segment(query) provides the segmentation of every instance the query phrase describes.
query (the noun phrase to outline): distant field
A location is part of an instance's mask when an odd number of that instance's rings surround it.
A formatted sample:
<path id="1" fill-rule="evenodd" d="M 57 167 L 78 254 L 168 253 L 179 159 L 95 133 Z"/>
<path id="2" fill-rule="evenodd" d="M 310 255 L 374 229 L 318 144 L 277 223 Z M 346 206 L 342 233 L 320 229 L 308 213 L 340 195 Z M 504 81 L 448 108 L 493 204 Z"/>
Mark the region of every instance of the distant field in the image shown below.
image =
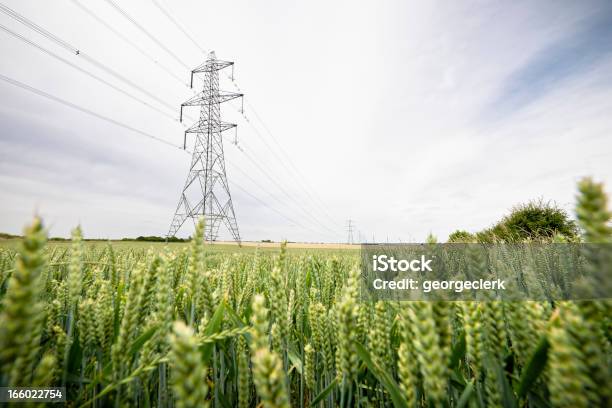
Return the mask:
<path id="1" fill-rule="evenodd" d="M 141 249 L 163 247 L 167 245 L 171 248 L 180 248 L 188 246 L 189 242 L 168 243 L 160 242 L 136 241 L 122 241 L 113 240 L 109 241 L 85 241 L 84 245 L 87 247 L 95 247 L 106 246 L 110 242 L 113 247 L 117 249 Z M 267 251 L 279 251 L 281 243 L 277 242 L 243 242 L 241 248 L 234 242 L 220 241 L 213 244 L 207 243 L 211 250 L 222 252 L 248 252 L 253 251 L 257 248 Z M 326 251 L 341 250 L 356 250 L 360 248 L 360 245 L 313 243 L 287 243 L 287 250 L 296 250 L 299 252 L 309 252 L 309 250 L 322 250 Z M 0 248 L 7 248 L 16 249 L 21 239 L 17 238 L 0 239 Z M 70 241 L 48 241 L 48 247 L 70 247 Z"/>

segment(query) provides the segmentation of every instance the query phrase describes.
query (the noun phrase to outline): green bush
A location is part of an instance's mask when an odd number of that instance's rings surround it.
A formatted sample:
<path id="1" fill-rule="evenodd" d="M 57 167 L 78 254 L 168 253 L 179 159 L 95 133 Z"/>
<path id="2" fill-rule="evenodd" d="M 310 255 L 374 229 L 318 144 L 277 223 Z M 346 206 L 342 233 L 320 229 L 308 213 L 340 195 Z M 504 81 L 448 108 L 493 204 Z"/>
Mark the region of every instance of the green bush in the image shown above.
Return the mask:
<path id="1" fill-rule="evenodd" d="M 522 242 L 527 240 L 546 241 L 552 240 L 555 235 L 564 237 L 571 241 L 577 240 L 579 235 L 578 227 L 574 221 L 570 219 L 566 211 L 549 202 L 545 202 L 541 199 L 514 207 L 509 214 L 496 224 L 490 228 L 476 234 L 477 240 L 484 243 L 499 242 Z"/>
<path id="2" fill-rule="evenodd" d="M 477 237 L 473 234 L 467 231 L 463 230 L 456 230 L 449 235 L 448 240 L 449 243 L 466 243 L 475 242 Z"/>

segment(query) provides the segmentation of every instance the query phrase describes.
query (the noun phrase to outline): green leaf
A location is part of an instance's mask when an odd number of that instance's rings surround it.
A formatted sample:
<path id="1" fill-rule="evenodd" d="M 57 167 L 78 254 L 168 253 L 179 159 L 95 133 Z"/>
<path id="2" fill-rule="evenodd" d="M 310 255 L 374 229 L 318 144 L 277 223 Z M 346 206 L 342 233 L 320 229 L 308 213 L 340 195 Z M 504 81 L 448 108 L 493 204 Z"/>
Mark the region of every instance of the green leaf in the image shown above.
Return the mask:
<path id="1" fill-rule="evenodd" d="M 450 361 L 450 369 L 454 369 L 458 367 L 459 363 L 465 356 L 466 349 L 466 345 L 465 332 L 463 332 L 457 342 L 453 348 Z"/>
<path id="2" fill-rule="evenodd" d="M 247 326 L 247 325 L 239 315 L 230 307 L 226 307 L 225 309 L 225 313 L 227 313 L 234 321 L 238 327 L 242 327 Z M 248 343 L 250 343 L 251 335 L 250 331 L 243 334 L 243 335 Z"/>
<path id="3" fill-rule="evenodd" d="M 399 387 L 386 371 L 382 369 L 372 360 L 368 351 L 358 342 L 354 342 L 357 350 L 357 353 L 368 368 L 385 388 L 388 392 L 393 402 L 394 407 L 403 408 L 408 408 L 408 405 Z"/>
<path id="4" fill-rule="evenodd" d="M 221 404 L 224 408 L 231 408 L 231 405 L 227 399 L 227 398 L 224 393 L 220 392 L 216 395 L 218 395 L 218 399 Z"/>
<path id="5" fill-rule="evenodd" d="M 466 386 L 467 385 L 465 379 L 456 371 L 452 371 L 450 374 L 450 384 L 455 387 L 459 390 L 463 390 Z"/>
<path id="6" fill-rule="evenodd" d="M 114 303 L 113 328 L 113 342 L 115 341 L 118 335 L 121 321 L 120 316 L 120 311 L 121 307 L 120 303 L 123 295 L 124 288 L 124 284 L 120 283 L 117 288 L 116 294 L 114 298 Z"/>
<path id="7" fill-rule="evenodd" d="M 525 397 L 530 389 L 535 384 L 536 380 L 545 368 L 548 356 L 549 343 L 546 337 L 542 336 L 535 350 L 526 366 L 523 370 L 520 381 L 517 393 L 520 399 L 521 398 Z"/>
<path id="8" fill-rule="evenodd" d="M 243 321 L 242 319 L 232 308 L 228 307 L 225 310 L 226 313 L 231 317 L 232 317 L 238 327 L 242 327 L 246 325 Z"/>
<path id="9" fill-rule="evenodd" d="M 71 345 L 69 350 L 69 354 L 68 361 L 66 368 L 68 374 L 72 373 L 76 373 L 80 370 L 80 366 L 82 358 L 83 351 L 80 343 L 78 333 L 78 329 L 73 332 L 73 336 L 74 340 Z"/>
<path id="10" fill-rule="evenodd" d="M 473 394 L 474 390 L 474 383 L 472 379 L 467 385 L 464 390 L 459 399 L 457 402 L 456 408 L 464 408 L 469 402 Z"/>
<path id="11" fill-rule="evenodd" d="M 144 332 L 138 338 L 133 341 L 129 350 L 129 355 L 132 356 L 136 354 L 140 349 L 154 334 L 157 331 L 158 327 L 156 324 Z"/>
<path id="12" fill-rule="evenodd" d="M 223 319 L 226 307 L 224 302 L 220 302 L 217 308 L 212 317 L 209 321 L 204 331 L 204 336 L 209 336 L 218 332 L 221 326 Z M 207 343 L 200 346 L 200 350 L 202 354 L 202 360 L 204 364 L 207 364 L 211 357 L 214 343 Z"/>
<path id="13" fill-rule="evenodd" d="M 552 408 L 552 405 L 550 404 L 543 398 L 539 395 L 532 392 L 529 392 L 528 396 L 529 406 L 533 406 L 535 408 Z"/>
<path id="14" fill-rule="evenodd" d="M 301 376 L 303 372 L 303 366 L 301 358 L 296 352 L 296 351 L 290 348 L 287 352 L 289 358 L 293 364 Z"/>
<path id="15" fill-rule="evenodd" d="M 158 328 L 158 326 L 153 326 L 150 328 L 133 341 L 130 347 L 129 351 L 129 355 L 133 356 L 154 334 Z M 86 394 L 90 392 L 93 387 L 103 382 L 105 378 L 110 378 L 112 371 L 112 362 L 109 361 L 102 369 L 102 375 L 93 377 L 86 388 L 87 391 Z M 103 394 L 98 394 L 95 399 L 99 398 L 114 389 L 114 383 L 105 388 L 106 392 Z M 90 400 L 90 402 L 94 400 Z"/>
<path id="16" fill-rule="evenodd" d="M 482 388 L 482 384 L 483 383 L 479 382 L 475 384 L 476 390 L 476 398 L 477 406 L 480 408 L 486 408 L 484 401 L 484 392 Z"/>
<path id="17" fill-rule="evenodd" d="M 311 276 L 311 272 L 310 268 L 308 268 L 306 273 L 305 280 L 305 286 L 306 288 L 310 288 L 311 286 L 311 280 L 312 280 Z"/>
<path id="18" fill-rule="evenodd" d="M 492 359 L 488 359 L 487 364 L 488 367 L 491 372 L 495 372 L 497 379 L 499 390 L 503 393 L 501 394 L 502 400 L 502 406 L 505 408 L 514 408 L 518 407 L 518 405 L 512 389 L 505 374 L 504 370 L 500 364 Z"/>
<path id="19" fill-rule="evenodd" d="M 327 396 L 333 389 L 337 384 L 337 380 L 335 377 L 334 380 L 318 395 L 313 399 L 310 405 L 312 406 L 316 406 L 319 402 L 326 398 Z"/>
<path id="20" fill-rule="evenodd" d="M 129 383 L 133 381 L 139 373 L 142 373 L 142 367 L 138 367 L 130 374 L 117 382 L 114 382 L 106 386 L 102 391 L 97 394 L 92 398 L 78 407 L 83 408 L 89 406 L 91 406 L 92 402 L 102 397 L 112 391 L 116 389 L 121 385 Z M 154 362 L 155 365 L 158 365 L 159 359 Z"/>

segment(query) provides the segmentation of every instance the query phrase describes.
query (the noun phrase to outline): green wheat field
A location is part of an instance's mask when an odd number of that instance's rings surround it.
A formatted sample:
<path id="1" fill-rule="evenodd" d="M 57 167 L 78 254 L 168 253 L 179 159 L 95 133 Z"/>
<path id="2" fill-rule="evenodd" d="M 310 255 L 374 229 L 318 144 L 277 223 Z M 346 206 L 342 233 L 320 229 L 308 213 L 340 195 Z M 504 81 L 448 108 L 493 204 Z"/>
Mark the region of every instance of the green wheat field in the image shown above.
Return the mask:
<path id="1" fill-rule="evenodd" d="M 105 407 L 410 407 L 609 407 L 612 403 L 611 347 L 612 301 L 606 300 L 571 302 L 368 302 L 359 297 L 359 253 L 351 250 L 266 250 L 223 248 L 203 244 L 203 223 L 199 224 L 191 242 L 185 244 L 85 243 L 77 227 L 69 244 L 47 243 L 43 222 L 37 218 L 25 228 L 23 240 L 0 244 L 0 386 L 66 386 L 68 406 Z M 612 243 L 611 216 L 602 186 L 587 179 L 578 184 L 576 215 L 583 242 Z"/>

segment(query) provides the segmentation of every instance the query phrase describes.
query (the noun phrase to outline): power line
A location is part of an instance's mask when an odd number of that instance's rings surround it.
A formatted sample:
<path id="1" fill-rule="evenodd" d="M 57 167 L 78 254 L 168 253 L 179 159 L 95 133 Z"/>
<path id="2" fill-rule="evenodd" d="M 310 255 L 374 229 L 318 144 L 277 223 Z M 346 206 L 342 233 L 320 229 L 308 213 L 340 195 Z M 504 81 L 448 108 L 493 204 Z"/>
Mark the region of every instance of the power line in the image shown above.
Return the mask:
<path id="1" fill-rule="evenodd" d="M 163 111 L 151 105 L 145 101 L 120 88 L 100 77 L 84 69 L 49 50 L 37 43 L 15 32 L 1 24 L 0 25 L 0 29 L 31 46 L 71 67 L 88 76 L 134 100 L 167 117 L 178 123 L 178 119 Z"/>
<path id="2" fill-rule="evenodd" d="M 72 0 L 73 3 L 92 18 L 109 30 L 118 37 L 160 68 L 182 85 L 188 88 L 190 88 L 189 84 L 174 73 L 170 69 L 163 65 L 151 55 L 145 51 L 134 42 L 126 36 L 106 22 L 78 0 Z"/>
<path id="3" fill-rule="evenodd" d="M 240 190 L 254 199 L 267 208 L 282 216 L 284 218 L 290 222 L 300 227 L 300 228 L 307 229 L 312 232 L 318 233 L 322 232 L 313 229 L 309 227 L 303 225 L 293 220 L 274 208 L 269 206 L 263 201 L 258 198 L 242 187 L 234 181 L 230 180 L 229 182 Z"/>
<path id="4" fill-rule="evenodd" d="M 198 43 L 182 26 L 160 3 L 156 0 L 152 0 L 153 4 L 177 27 L 200 51 L 204 54 L 206 54 L 207 50 L 201 47 Z"/>
<path id="5" fill-rule="evenodd" d="M 269 180 L 290 200 L 306 215 L 313 224 L 317 224 L 328 231 L 337 236 L 338 232 L 331 229 L 326 225 L 321 222 L 318 218 L 309 211 L 286 190 L 283 185 L 279 184 L 275 177 L 269 174 L 270 169 L 263 166 L 259 163 L 244 150 L 238 146 L 236 146 L 240 152 L 244 154 L 249 161 Z M 284 205 L 288 205 L 286 201 L 281 201 L 278 197 L 271 195 L 277 201 Z M 252 180 L 252 178 L 245 172 L 240 169 L 236 166 L 235 167 L 243 174 Z"/>
<path id="6" fill-rule="evenodd" d="M 279 184 L 274 177 L 273 177 L 257 162 L 248 154 L 244 151 L 241 152 L 260 170 L 262 174 L 266 176 L 273 184 L 277 186 L 282 193 L 295 203 L 299 209 L 317 224 L 331 232 L 337 235 L 337 231 L 334 231 L 324 224 L 310 212 L 303 207 L 301 203 L 300 203 Z"/>
<path id="7" fill-rule="evenodd" d="M 296 177 L 295 178 L 299 183 L 299 185 L 313 203 L 318 206 L 325 216 L 334 223 L 336 223 L 336 221 L 329 213 L 326 206 L 316 193 L 316 192 L 308 183 L 305 178 L 288 157 L 289 156 L 261 118 L 257 113 L 253 106 L 247 100 L 246 103 L 247 107 L 252 111 L 254 115 L 260 122 L 264 129 L 275 143 L 281 153 L 285 157 L 280 157 L 271 147 L 246 115 L 243 109 L 239 112 L 244 118 L 247 123 L 255 130 L 266 146 L 275 156 L 283 166 L 289 173 L 293 172 Z M 234 79 L 230 78 L 236 89 L 240 91 L 240 88 Z M 289 163 L 290 169 L 285 163 L 285 161 Z"/>
<path id="8" fill-rule="evenodd" d="M 254 130 L 262 140 L 266 146 L 285 168 L 289 172 L 293 172 L 297 175 L 296 179 L 299 183 L 299 185 L 313 203 L 320 206 L 325 216 L 334 223 L 336 222 L 327 210 L 326 206 L 316 194 L 315 190 L 308 184 L 305 178 L 288 157 L 289 156 L 278 141 L 274 136 L 268 127 L 249 101 L 247 99 L 246 103 L 248 108 L 252 111 L 254 115 L 260 122 L 265 131 L 266 131 L 275 143 L 279 150 L 286 157 L 284 159 L 277 154 L 265 140 L 263 136 L 246 115 L 243 108 L 242 109 L 238 109 L 232 105 L 243 117 L 245 120 Z M 240 92 L 242 92 L 233 76 L 225 75 L 232 83 L 235 88 Z M 316 201 L 308 190 L 309 187 L 314 192 L 314 196 L 320 201 Z M 291 167 L 290 170 L 285 163 L 285 159 Z"/>
<path id="9" fill-rule="evenodd" d="M 0 80 L 4 81 L 10 84 L 51 100 L 71 108 L 95 117 L 102 120 L 149 138 L 173 147 L 181 149 L 181 147 L 144 131 L 138 129 L 131 126 L 95 112 L 61 98 L 55 96 L 46 92 L 30 86 L 21 82 L 0 74 Z"/>
<path id="10" fill-rule="evenodd" d="M 235 165 L 230 161 L 226 159 L 226 163 L 229 164 L 232 168 L 240 173 L 250 181 L 257 187 L 262 191 L 266 192 L 268 196 L 275 200 L 280 204 L 284 206 L 288 206 L 286 202 L 281 200 L 276 196 L 272 194 L 268 191 L 268 189 L 263 186 L 255 179 L 249 175 L 246 171 L 242 170 L 239 166 Z"/>
<path id="11" fill-rule="evenodd" d="M 191 70 L 189 66 L 182 61 L 178 56 L 162 43 L 141 25 L 137 21 L 121 8 L 112 0 L 104 0 L 109 4 L 117 11 L 121 14 L 127 19 L 134 25 L 150 39 L 162 49 L 176 60 L 180 64 L 186 69 Z"/>
<path id="12" fill-rule="evenodd" d="M 258 168 L 260 172 L 272 182 L 285 196 L 294 202 L 301 211 L 315 223 L 328 230 L 335 234 L 336 232 L 330 229 L 319 221 L 318 219 L 307 210 L 281 185 L 277 181 L 274 177 L 269 174 L 267 170 L 245 151 L 241 149 L 241 151 L 250 162 Z"/>
<path id="13" fill-rule="evenodd" d="M 286 158 L 289 156 L 277 139 L 270 130 L 266 123 L 263 120 L 252 105 L 247 101 L 247 107 L 252 111 L 255 116 L 260 122 L 266 131 L 279 149 L 285 156 Z M 313 191 L 313 195 L 320 201 L 323 206 L 324 210 L 326 210 L 325 206 L 321 199 L 317 197 L 316 191 L 312 187 L 308 185 L 308 182 L 303 175 L 291 160 L 287 160 L 287 161 L 294 171 L 297 176 L 303 180 L 304 184 Z"/>
<path id="14" fill-rule="evenodd" d="M 240 167 L 235 165 L 230 161 L 226 159 L 226 163 L 230 164 L 233 169 L 236 170 L 249 180 L 252 183 L 262 191 L 265 191 L 268 195 L 270 197 L 274 199 L 283 206 L 288 206 L 288 203 L 279 199 L 279 198 L 274 195 L 270 194 L 268 190 L 253 178 L 245 171 L 240 168 Z M 296 222 L 297 225 L 304 228 L 308 228 L 303 225 Z M 334 233 L 334 237 L 336 236 Z"/>
<path id="15" fill-rule="evenodd" d="M 239 109 L 232 105 L 238 112 L 242 114 L 246 121 L 263 142 L 267 149 L 273 153 L 277 159 L 283 166 L 287 171 L 289 176 L 292 176 L 289 174 L 290 170 L 284 164 L 282 160 L 266 141 L 262 134 L 259 131 L 252 123 L 247 116 L 242 113 Z M 302 186 L 304 185 L 297 184 L 311 201 L 313 204 L 317 204 L 313 198 L 309 192 Z M 332 217 L 328 214 L 322 213 L 322 214 L 327 216 L 330 221 L 335 224 L 335 222 Z M 294 180 L 300 182 L 294 177 L 292 177 Z"/>
<path id="16" fill-rule="evenodd" d="M 53 41 L 64 48 L 73 53 L 78 54 L 78 49 L 41 27 L 26 18 L 8 7 L 1 3 L 0 4 L 0 10 L 2 11 L 10 17 L 16 20 L 29 27 L 40 34 Z"/>
<path id="17" fill-rule="evenodd" d="M 0 3 L 0 10 L 12 18 L 16 20 L 42 35 L 46 38 L 56 43 L 73 54 L 82 58 L 92 64 L 108 73 L 116 78 L 150 97 L 169 109 L 174 110 L 174 107 L 120 74 L 103 63 L 98 61 L 73 45 L 63 40 L 30 20 L 4 5 Z"/>
<path id="18" fill-rule="evenodd" d="M 284 161 L 268 143 L 257 127 L 253 123 L 244 113 L 244 110 L 237 107 L 230 103 L 231 106 L 239 113 L 240 113 L 248 124 L 262 141 L 267 149 L 276 157 L 277 161 L 281 163 L 287 172 L 287 174 L 291 177 L 290 170 L 284 163 Z M 318 205 L 314 199 L 307 189 L 305 188 L 303 184 L 299 184 L 300 180 L 294 177 L 292 177 L 296 183 L 302 190 L 311 201 L 313 204 Z M 336 222 L 329 214 L 325 209 L 321 214 L 325 215 L 334 225 Z M 320 211 L 320 207 L 316 210 Z M 237 90 L 239 88 L 236 86 Z M 289 160 L 290 164 L 292 162 Z"/>

